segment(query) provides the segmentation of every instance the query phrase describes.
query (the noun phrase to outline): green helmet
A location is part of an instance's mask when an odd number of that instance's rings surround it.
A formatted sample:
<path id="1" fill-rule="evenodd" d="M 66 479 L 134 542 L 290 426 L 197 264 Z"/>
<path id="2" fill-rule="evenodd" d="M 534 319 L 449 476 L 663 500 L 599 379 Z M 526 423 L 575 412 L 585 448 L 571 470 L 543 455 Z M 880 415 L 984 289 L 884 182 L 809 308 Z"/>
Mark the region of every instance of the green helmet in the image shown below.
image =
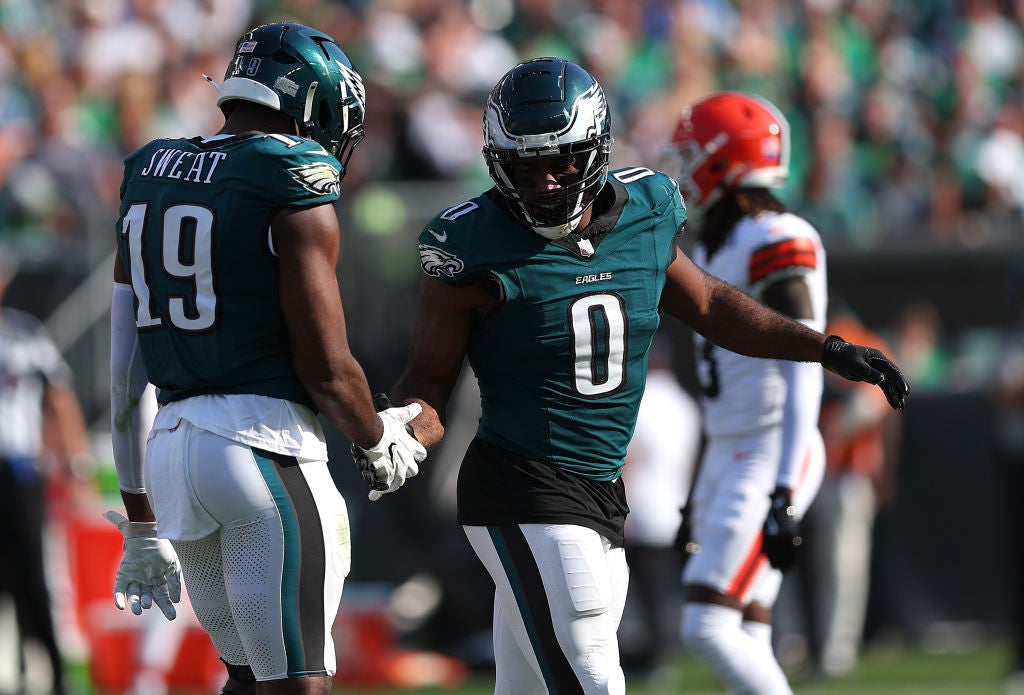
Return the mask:
<path id="1" fill-rule="evenodd" d="M 483 153 L 490 175 L 498 190 L 510 204 L 510 209 L 522 222 L 546 238 L 557 239 L 572 231 L 606 182 L 612 142 L 609 110 L 603 90 L 595 78 L 577 64 L 560 58 L 545 57 L 520 63 L 502 77 L 489 95 L 483 120 L 484 142 Z M 561 177 L 557 188 L 544 191 L 526 191 L 516 185 L 516 166 L 540 162 L 549 157 L 555 166 L 575 173 L 568 177 Z"/>
<path id="2" fill-rule="evenodd" d="M 218 106 L 228 115 L 233 100 L 243 100 L 259 104 L 291 116 L 298 123 L 300 135 L 316 141 L 345 165 L 364 134 L 365 91 L 362 79 L 348 57 L 332 37 L 307 26 L 288 22 L 264 24 L 243 35 L 239 40 L 219 91 Z"/>

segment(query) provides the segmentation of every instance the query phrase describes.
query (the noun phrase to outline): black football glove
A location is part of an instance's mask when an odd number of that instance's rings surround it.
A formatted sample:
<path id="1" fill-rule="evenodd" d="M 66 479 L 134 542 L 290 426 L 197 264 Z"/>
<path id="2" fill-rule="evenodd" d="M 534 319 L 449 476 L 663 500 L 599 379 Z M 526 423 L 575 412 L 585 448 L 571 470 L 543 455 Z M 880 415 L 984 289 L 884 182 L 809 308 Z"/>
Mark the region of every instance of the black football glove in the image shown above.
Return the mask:
<path id="1" fill-rule="evenodd" d="M 909 383 L 897 366 L 877 349 L 849 343 L 837 335 L 829 335 L 826 339 L 821 360 L 822 367 L 848 380 L 868 382 L 879 386 L 891 407 L 897 410 L 903 410 L 910 391 Z"/>
<path id="2" fill-rule="evenodd" d="M 681 519 L 679 528 L 674 541 L 673 546 L 679 553 L 684 567 L 691 555 L 699 552 L 700 546 L 692 540 L 692 532 L 688 507 L 680 508 Z"/>
<path id="3" fill-rule="evenodd" d="M 800 525 L 796 517 L 796 511 L 789 494 L 786 490 L 777 489 L 770 496 L 771 503 L 769 511 L 763 526 L 762 550 L 773 567 L 785 572 L 796 563 L 798 549 L 802 544 Z"/>

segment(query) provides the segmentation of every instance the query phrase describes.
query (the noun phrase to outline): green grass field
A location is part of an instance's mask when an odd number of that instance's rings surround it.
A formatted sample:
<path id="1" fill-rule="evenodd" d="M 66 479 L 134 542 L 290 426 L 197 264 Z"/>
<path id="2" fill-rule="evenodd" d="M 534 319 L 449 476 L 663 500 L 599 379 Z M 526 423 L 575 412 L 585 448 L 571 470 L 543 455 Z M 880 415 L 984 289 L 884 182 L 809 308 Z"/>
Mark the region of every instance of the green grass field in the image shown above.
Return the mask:
<path id="1" fill-rule="evenodd" d="M 813 681 L 790 675 L 796 695 L 850 695 L 854 694 L 893 695 L 1004 695 L 1002 683 L 1009 657 L 1006 648 L 999 645 L 950 653 L 931 653 L 897 648 L 873 648 L 865 653 L 857 670 L 846 679 L 830 681 Z M 630 695 L 721 695 L 724 691 L 704 666 L 687 657 L 680 657 L 664 669 L 657 684 L 626 682 Z M 493 680 L 485 675 L 476 675 L 458 688 L 450 689 L 427 688 L 413 691 L 422 694 L 488 695 L 493 692 Z M 338 689 L 337 694 L 373 693 L 377 695 L 393 695 L 412 692 L 408 690 L 377 688 L 371 690 Z"/>

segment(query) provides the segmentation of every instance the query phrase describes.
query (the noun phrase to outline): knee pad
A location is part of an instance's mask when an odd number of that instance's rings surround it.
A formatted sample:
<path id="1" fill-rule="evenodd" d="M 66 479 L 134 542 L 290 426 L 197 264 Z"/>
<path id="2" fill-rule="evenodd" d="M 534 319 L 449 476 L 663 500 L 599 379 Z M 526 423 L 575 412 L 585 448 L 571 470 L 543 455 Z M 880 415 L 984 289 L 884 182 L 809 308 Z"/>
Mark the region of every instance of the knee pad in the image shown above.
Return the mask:
<path id="1" fill-rule="evenodd" d="M 713 604 L 701 603 L 687 603 L 684 608 L 680 634 L 684 647 L 705 661 L 731 693 L 747 695 L 793 695 L 784 674 L 768 648 L 763 647 L 741 628 L 742 615 L 740 611 Z"/>
<path id="2" fill-rule="evenodd" d="M 710 649 L 714 650 L 733 641 L 737 635 L 742 634 L 742 615 L 740 611 L 718 605 L 705 603 L 686 603 L 683 610 L 680 632 L 680 639 L 685 648 L 701 655 Z"/>

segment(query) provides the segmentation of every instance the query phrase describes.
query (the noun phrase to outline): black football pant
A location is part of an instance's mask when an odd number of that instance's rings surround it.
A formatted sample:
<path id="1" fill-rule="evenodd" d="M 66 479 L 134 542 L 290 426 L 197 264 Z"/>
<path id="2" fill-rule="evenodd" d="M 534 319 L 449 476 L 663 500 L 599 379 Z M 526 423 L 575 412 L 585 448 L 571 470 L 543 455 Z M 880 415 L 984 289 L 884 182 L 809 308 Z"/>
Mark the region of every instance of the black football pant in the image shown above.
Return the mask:
<path id="1" fill-rule="evenodd" d="M 34 639 L 43 645 L 48 655 L 52 671 L 54 695 L 64 695 L 65 691 L 61 655 L 57 643 L 44 564 L 44 527 L 46 518 L 45 495 L 45 479 L 38 474 L 34 475 L 23 466 L 16 469 L 8 460 L 0 459 L 0 595 L 9 595 L 15 604 L 19 641 L 23 645 L 26 639 Z M 25 663 L 23 650 L 19 650 L 19 671 L 24 678 Z"/>

